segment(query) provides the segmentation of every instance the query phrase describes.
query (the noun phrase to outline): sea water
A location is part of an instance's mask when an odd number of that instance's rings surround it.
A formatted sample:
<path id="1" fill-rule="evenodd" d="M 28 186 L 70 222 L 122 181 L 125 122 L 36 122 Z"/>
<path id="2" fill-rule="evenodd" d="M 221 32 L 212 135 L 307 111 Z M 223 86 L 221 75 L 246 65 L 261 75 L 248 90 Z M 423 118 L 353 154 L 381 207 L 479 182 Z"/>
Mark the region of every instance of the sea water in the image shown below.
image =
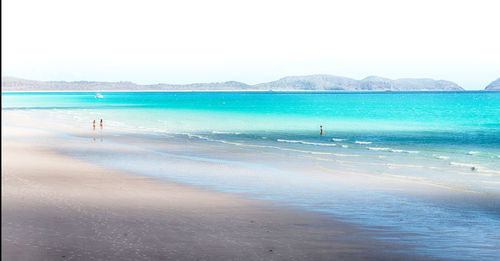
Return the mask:
<path id="1" fill-rule="evenodd" d="M 126 155 L 104 162 L 97 156 L 79 155 L 92 161 L 133 172 L 222 191 L 247 194 L 251 197 L 281 201 L 304 209 L 332 214 L 358 224 L 373 228 L 384 227 L 384 240 L 397 240 L 411 246 L 415 252 L 447 258 L 484 259 L 498 260 L 500 243 L 500 144 L 500 92 L 379 92 L 375 93 L 297 92 L 105 92 L 102 98 L 96 98 L 94 93 L 4 93 L 2 109 L 45 115 L 81 126 L 89 126 L 94 119 L 104 119 L 106 128 L 151 139 L 173 139 L 177 142 L 187 142 L 214 149 L 206 153 L 192 149 L 172 154 L 155 143 L 138 145 L 151 155 L 138 161 Z M 480 201 L 446 202 L 432 198 L 394 193 L 389 189 L 375 189 L 346 184 L 340 186 L 328 177 L 328 171 L 353 172 L 440 187 L 469 195 L 479 195 Z M 166 163 L 171 160 L 204 162 L 209 165 L 202 174 Z M 276 157 L 269 159 L 255 155 L 282 155 L 289 164 L 280 164 Z M 168 171 L 158 172 L 163 163 Z M 220 165 L 227 165 L 231 171 L 222 170 Z M 320 136 L 320 125 L 325 132 Z"/>

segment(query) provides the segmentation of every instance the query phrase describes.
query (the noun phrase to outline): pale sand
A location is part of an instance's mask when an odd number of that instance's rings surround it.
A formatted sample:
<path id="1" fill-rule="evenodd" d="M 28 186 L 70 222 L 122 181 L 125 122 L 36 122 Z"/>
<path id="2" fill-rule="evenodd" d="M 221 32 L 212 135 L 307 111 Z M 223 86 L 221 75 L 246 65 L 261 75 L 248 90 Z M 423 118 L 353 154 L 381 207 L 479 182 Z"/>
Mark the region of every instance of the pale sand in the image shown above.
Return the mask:
<path id="1" fill-rule="evenodd" d="M 2 260 L 400 260 L 417 259 L 417 257 L 382 251 L 401 248 L 396 245 L 390 246 L 363 236 L 364 231 L 347 224 L 333 221 L 331 217 L 295 210 L 274 207 L 268 202 L 243 199 L 235 195 L 208 191 L 107 169 L 51 151 L 40 142 L 35 141 L 44 139 L 37 130 L 2 125 Z"/>

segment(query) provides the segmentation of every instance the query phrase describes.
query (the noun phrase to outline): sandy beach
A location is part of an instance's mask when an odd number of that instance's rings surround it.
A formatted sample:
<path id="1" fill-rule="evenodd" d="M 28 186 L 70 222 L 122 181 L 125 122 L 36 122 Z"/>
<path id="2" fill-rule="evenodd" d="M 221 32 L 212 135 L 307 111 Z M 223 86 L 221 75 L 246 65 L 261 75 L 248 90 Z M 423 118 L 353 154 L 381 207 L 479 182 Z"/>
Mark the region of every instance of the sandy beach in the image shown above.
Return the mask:
<path id="1" fill-rule="evenodd" d="M 65 142 L 49 131 L 24 126 L 19 119 L 2 126 L 2 260 L 384 260 L 419 259 L 414 256 L 402 255 L 386 250 L 399 250 L 401 246 L 384 244 L 363 235 L 364 231 L 351 225 L 335 221 L 329 216 L 278 207 L 269 202 L 244 199 L 236 195 L 208 191 L 189 186 L 175 184 L 104 168 L 55 152 L 46 143 Z"/>
<path id="2" fill-rule="evenodd" d="M 3 0 L 2 24 L 1 135 L 1 203 L 2 219 L 1 260 L 13 261 L 98 260 L 103 261 L 172 260 L 241 261 L 392 260 L 500 261 L 500 34 L 496 34 L 500 1 L 209 1 L 62 1 Z"/>

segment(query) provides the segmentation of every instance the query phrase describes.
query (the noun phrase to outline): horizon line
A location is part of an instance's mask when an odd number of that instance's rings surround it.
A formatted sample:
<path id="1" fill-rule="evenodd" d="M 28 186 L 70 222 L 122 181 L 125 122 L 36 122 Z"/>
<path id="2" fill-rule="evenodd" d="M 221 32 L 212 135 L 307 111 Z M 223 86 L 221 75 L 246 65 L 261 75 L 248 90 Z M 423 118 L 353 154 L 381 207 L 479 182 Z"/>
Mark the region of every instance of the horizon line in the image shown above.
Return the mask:
<path id="1" fill-rule="evenodd" d="M 329 76 L 348 79 L 358 81 L 362 81 L 368 78 L 373 77 L 380 78 L 392 81 L 404 80 L 408 79 L 415 80 L 422 80 L 445 81 L 450 82 L 458 86 L 466 91 L 477 91 L 484 90 L 488 85 L 485 86 L 481 89 L 466 89 L 460 85 L 453 81 L 444 79 L 435 79 L 430 77 L 414 78 L 410 77 L 404 78 L 398 78 L 394 79 L 376 75 L 369 75 L 363 78 L 359 79 L 331 74 L 319 73 L 317 74 L 289 75 L 284 76 L 274 80 L 250 84 L 242 81 L 236 80 L 212 81 L 205 81 L 185 83 L 170 83 L 166 82 L 146 83 L 142 83 L 129 80 L 106 81 L 92 80 L 86 80 L 82 79 L 78 80 L 42 80 L 6 75 L 2 75 L 2 86 L 5 78 L 9 78 L 22 80 L 44 82 L 53 82 L 76 83 L 80 82 L 97 83 L 129 83 L 137 85 L 147 86 L 160 85 L 164 84 L 167 85 L 176 85 L 180 86 L 184 85 L 203 84 L 213 84 L 228 83 L 232 82 L 244 84 L 250 86 L 254 86 L 281 80 L 290 77 L 300 77 L 323 76 Z M 492 80 L 490 83 L 494 82 L 496 80 Z"/>

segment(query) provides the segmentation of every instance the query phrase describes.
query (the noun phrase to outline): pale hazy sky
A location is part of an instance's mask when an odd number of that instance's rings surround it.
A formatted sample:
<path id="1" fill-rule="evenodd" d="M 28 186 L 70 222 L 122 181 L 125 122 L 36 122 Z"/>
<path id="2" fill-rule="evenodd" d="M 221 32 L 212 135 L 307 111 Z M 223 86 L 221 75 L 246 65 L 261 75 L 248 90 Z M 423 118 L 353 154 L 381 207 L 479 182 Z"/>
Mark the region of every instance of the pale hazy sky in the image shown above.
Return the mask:
<path id="1" fill-rule="evenodd" d="M 252 84 L 274 80 L 284 76 L 324 73 L 360 79 L 372 75 L 394 78 L 418 77 L 451 80 L 468 89 L 481 89 L 500 76 L 500 1 L 473 0 L 469 1 L 436 0 L 334 1 L 162 1 L 26 0 L 3 0 L 2 5 L 2 54 L 3 76 L 12 76 L 40 80 L 70 80 L 133 81 L 139 83 L 181 83 L 235 80 Z"/>

